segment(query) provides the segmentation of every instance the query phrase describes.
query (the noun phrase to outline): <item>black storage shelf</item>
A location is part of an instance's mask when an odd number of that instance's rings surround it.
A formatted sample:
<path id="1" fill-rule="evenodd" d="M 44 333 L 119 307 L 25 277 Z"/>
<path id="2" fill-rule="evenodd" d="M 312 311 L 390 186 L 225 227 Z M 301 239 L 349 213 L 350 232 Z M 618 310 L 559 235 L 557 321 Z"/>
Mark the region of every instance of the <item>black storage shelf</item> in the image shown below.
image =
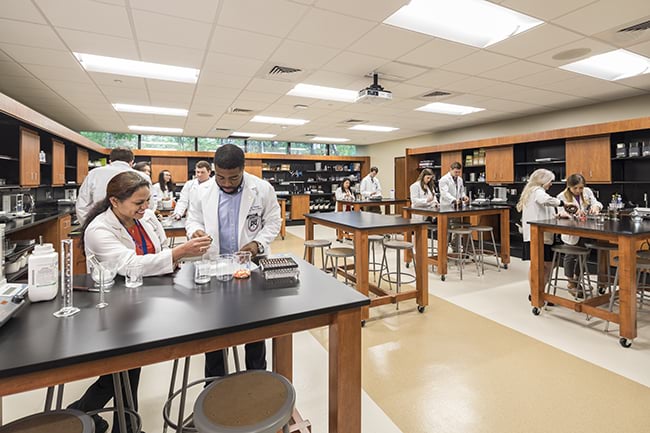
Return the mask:
<path id="1" fill-rule="evenodd" d="M 544 161 L 524 162 L 516 162 L 515 165 L 518 166 L 537 166 L 544 165 L 561 164 L 565 164 L 566 160 L 552 160 L 550 161 Z"/>
<path id="2" fill-rule="evenodd" d="M 0 155 L 0 160 L 16 161 L 20 160 L 16 157 L 13 157 L 8 155 Z"/>
<path id="3" fill-rule="evenodd" d="M 467 165 L 463 166 L 463 169 L 480 168 L 485 168 L 485 164 L 473 164 L 471 165 Z"/>
<path id="4" fill-rule="evenodd" d="M 641 160 L 650 160 L 650 156 L 637 156 L 633 157 L 612 157 L 611 160 L 614 161 L 622 161 Z"/>

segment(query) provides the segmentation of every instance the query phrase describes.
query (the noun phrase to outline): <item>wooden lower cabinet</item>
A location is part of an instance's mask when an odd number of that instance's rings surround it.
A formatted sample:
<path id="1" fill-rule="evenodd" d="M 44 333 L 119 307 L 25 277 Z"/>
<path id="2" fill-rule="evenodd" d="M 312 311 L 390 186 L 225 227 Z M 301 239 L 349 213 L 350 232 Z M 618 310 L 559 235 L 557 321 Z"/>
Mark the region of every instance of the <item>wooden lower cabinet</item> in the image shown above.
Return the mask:
<path id="1" fill-rule="evenodd" d="M 309 204 L 310 196 L 305 194 L 300 195 L 295 195 L 291 196 L 290 200 L 291 206 L 291 220 L 304 220 L 304 214 L 309 213 Z"/>

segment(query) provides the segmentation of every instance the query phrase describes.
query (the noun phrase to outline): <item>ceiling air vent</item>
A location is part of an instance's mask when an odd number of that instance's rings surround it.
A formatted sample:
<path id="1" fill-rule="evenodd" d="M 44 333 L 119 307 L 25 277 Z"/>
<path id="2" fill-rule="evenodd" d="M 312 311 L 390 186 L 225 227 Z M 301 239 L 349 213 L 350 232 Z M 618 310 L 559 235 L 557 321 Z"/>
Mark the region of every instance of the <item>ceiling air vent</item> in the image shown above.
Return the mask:
<path id="1" fill-rule="evenodd" d="M 250 114 L 254 112 L 254 110 L 250 109 L 240 108 L 234 107 L 230 107 L 232 108 L 229 108 L 228 112 L 232 114 Z"/>
<path id="2" fill-rule="evenodd" d="M 349 119 L 342 122 L 340 123 L 352 125 L 367 123 L 367 121 L 366 120 L 354 119 Z"/>
<path id="3" fill-rule="evenodd" d="M 229 128 L 215 128 L 215 131 L 224 132 L 228 132 L 232 130 Z"/>
<path id="4" fill-rule="evenodd" d="M 304 136 L 309 137 L 315 137 L 318 135 L 316 134 L 304 134 Z"/>
<path id="5" fill-rule="evenodd" d="M 276 76 L 282 74 L 291 74 L 299 72 L 303 71 L 302 70 L 298 68 L 294 68 L 285 66 L 282 66 L 276 65 L 272 67 L 268 73 L 268 75 L 272 76 Z"/>
<path id="6" fill-rule="evenodd" d="M 620 29 L 616 32 L 622 33 L 620 32 L 629 32 L 644 31 L 650 29 L 650 20 L 630 26 L 626 27 L 627 28 Z"/>
<path id="7" fill-rule="evenodd" d="M 447 96 L 451 95 L 451 93 L 443 91 L 432 91 L 422 96 L 423 98 L 438 97 Z"/>

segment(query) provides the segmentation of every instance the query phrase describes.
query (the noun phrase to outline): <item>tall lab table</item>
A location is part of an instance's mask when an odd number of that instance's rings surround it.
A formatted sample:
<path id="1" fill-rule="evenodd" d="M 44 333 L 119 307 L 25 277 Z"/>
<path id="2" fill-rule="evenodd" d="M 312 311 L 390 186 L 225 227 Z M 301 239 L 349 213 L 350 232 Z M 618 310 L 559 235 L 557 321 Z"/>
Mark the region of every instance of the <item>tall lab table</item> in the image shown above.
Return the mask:
<path id="1" fill-rule="evenodd" d="M 510 208 L 506 206 L 493 205 L 487 206 L 470 206 L 463 208 L 458 208 L 448 205 L 443 205 L 438 207 L 424 208 L 408 207 L 404 208 L 404 213 L 406 218 L 410 218 L 414 215 L 421 215 L 425 217 L 432 217 L 437 218 L 438 232 L 437 230 L 438 250 L 438 256 L 433 256 L 428 258 L 430 264 L 436 266 L 438 273 L 444 282 L 448 269 L 448 241 L 446 228 L 450 218 L 496 215 L 499 217 L 500 241 L 500 253 L 501 261 L 506 268 L 510 261 L 510 221 L 509 216 Z"/>
<path id="2" fill-rule="evenodd" d="M 335 213 L 315 213 L 305 214 L 305 240 L 314 239 L 314 225 L 318 224 L 353 233 L 355 256 L 355 275 L 351 277 L 356 283 L 357 290 L 366 296 L 371 291 L 378 296 L 371 299 L 370 307 L 394 303 L 415 298 L 421 313 L 428 304 L 428 285 L 426 256 L 427 238 L 426 222 L 417 220 L 406 219 L 400 216 L 379 214 L 368 212 L 337 212 Z M 386 291 L 369 282 L 369 245 L 368 234 L 409 233 L 415 232 L 416 268 L 416 289 L 412 291 L 407 291 L 396 293 Z M 364 321 L 369 317 L 369 310 L 367 306 L 362 309 L 362 317 Z M 307 249 L 307 261 L 312 261 L 313 249 Z"/>
<path id="3" fill-rule="evenodd" d="M 636 320 L 636 245 L 638 240 L 650 237 L 650 222 L 633 223 L 627 216 L 618 221 L 607 221 L 602 225 L 591 219 L 584 221 L 565 219 L 554 219 L 530 222 L 531 228 L 531 300 L 533 307 L 533 314 L 538 315 L 545 301 L 612 322 L 620 324 L 620 344 L 625 347 L 629 347 L 633 338 L 637 337 Z M 609 294 L 599 295 L 579 302 L 544 293 L 543 241 L 545 232 L 572 235 L 607 241 L 618 244 L 619 298 L 619 313 L 611 312 L 599 307 L 609 302 Z"/>
<path id="4" fill-rule="evenodd" d="M 383 198 L 380 200 L 372 200 L 366 199 L 349 201 L 351 200 L 336 200 L 336 210 L 340 212 L 344 210 L 345 206 L 351 206 L 353 211 L 361 211 L 366 206 L 370 206 L 383 207 L 386 215 L 390 214 L 390 206 L 393 205 L 397 206 L 407 204 L 408 200 L 404 199 L 397 199 Z"/>
<path id="5" fill-rule="evenodd" d="M 171 360 L 273 337 L 273 370 L 292 380 L 292 333 L 329 325 L 329 432 L 361 432 L 361 308 L 369 303 L 369 299 L 341 283 L 336 282 L 308 263 L 296 258 L 300 266 L 300 284 L 293 288 L 276 289 L 264 288 L 259 271 L 254 271 L 250 279 L 222 283 L 215 280 L 199 289 L 193 285 L 193 266 L 185 266 L 173 276 L 146 277 L 144 285 L 136 289 L 125 289 L 121 276 L 106 297 L 109 307 L 99 310 L 94 307 L 98 300 L 98 293 L 75 291 L 74 302 L 81 312 L 69 318 L 57 319 L 51 314 L 60 307 L 60 300 L 29 305 L 0 329 L 0 353 L 12 355 L 0 357 L 0 396 L 12 394 Z"/>

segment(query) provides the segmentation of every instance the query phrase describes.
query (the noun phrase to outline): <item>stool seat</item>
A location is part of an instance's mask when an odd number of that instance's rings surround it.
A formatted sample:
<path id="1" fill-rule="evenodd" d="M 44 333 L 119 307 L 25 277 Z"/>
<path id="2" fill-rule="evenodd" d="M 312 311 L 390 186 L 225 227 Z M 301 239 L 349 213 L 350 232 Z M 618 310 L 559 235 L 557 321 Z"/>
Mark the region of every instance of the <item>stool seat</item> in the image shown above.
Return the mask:
<path id="1" fill-rule="evenodd" d="M 0 433 L 90 433 L 94 432 L 94 424 L 92 418 L 83 412 L 73 409 L 60 410 L 45 412 L 32 415 L 19 419 L 4 426 L 0 427 Z"/>
<path id="2" fill-rule="evenodd" d="M 567 245 L 563 244 L 564 245 L 557 245 L 552 247 L 552 251 L 561 253 L 565 254 L 576 255 L 588 255 L 590 251 L 589 252 L 589 248 L 582 247 L 578 246 Z"/>
<path id="3" fill-rule="evenodd" d="M 382 235 L 368 235 L 368 240 L 371 242 L 378 242 L 383 240 L 384 238 L 384 236 Z"/>
<path id="4" fill-rule="evenodd" d="M 356 254 L 355 253 L 354 249 L 345 247 L 338 247 L 334 248 L 330 248 L 324 251 L 327 256 L 338 257 L 352 257 Z"/>
<path id="5" fill-rule="evenodd" d="M 304 246 L 309 247 L 325 247 L 330 246 L 332 242 L 327 240 L 321 239 L 315 239 L 311 240 L 305 240 L 304 242 Z"/>
<path id="6" fill-rule="evenodd" d="M 453 234 L 464 235 L 471 235 L 473 231 L 469 228 L 463 227 L 454 227 L 449 229 L 449 233 Z"/>
<path id="7" fill-rule="evenodd" d="M 482 232 L 489 232 L 494 230 L 493 227 L 489 226 L 471 226 L 471 228 L 473 231 Z"/>
<path id="8" fill-rule="evenodd" d="M 383 243 L 386 248 L 399 249 L 403 250 L 406 249 L 412 249 L 413 247 L 413 243 L 405 241 L 395 240 L 391 239 L 383 242 Z"/>
<path id="9" fill-rule="evenodd" d="M 588 242 L 584 244 L 586 247 L 594 250 L 613 251 L 618 249 L 618 246 L 614 244 L 609 243 L 597 242 Z"/>
<path id="10" fill-rule="evenodd" d="M 294 408 L 296 396 L 293 386 L 283 377 L 275 373 L 261 370 L 252 370 L 223 377 L 214 381 L 201 392 L 194 405 L 194 423 L 199 433 L 274 433 L 286 426 L 290 421 Z"/>

